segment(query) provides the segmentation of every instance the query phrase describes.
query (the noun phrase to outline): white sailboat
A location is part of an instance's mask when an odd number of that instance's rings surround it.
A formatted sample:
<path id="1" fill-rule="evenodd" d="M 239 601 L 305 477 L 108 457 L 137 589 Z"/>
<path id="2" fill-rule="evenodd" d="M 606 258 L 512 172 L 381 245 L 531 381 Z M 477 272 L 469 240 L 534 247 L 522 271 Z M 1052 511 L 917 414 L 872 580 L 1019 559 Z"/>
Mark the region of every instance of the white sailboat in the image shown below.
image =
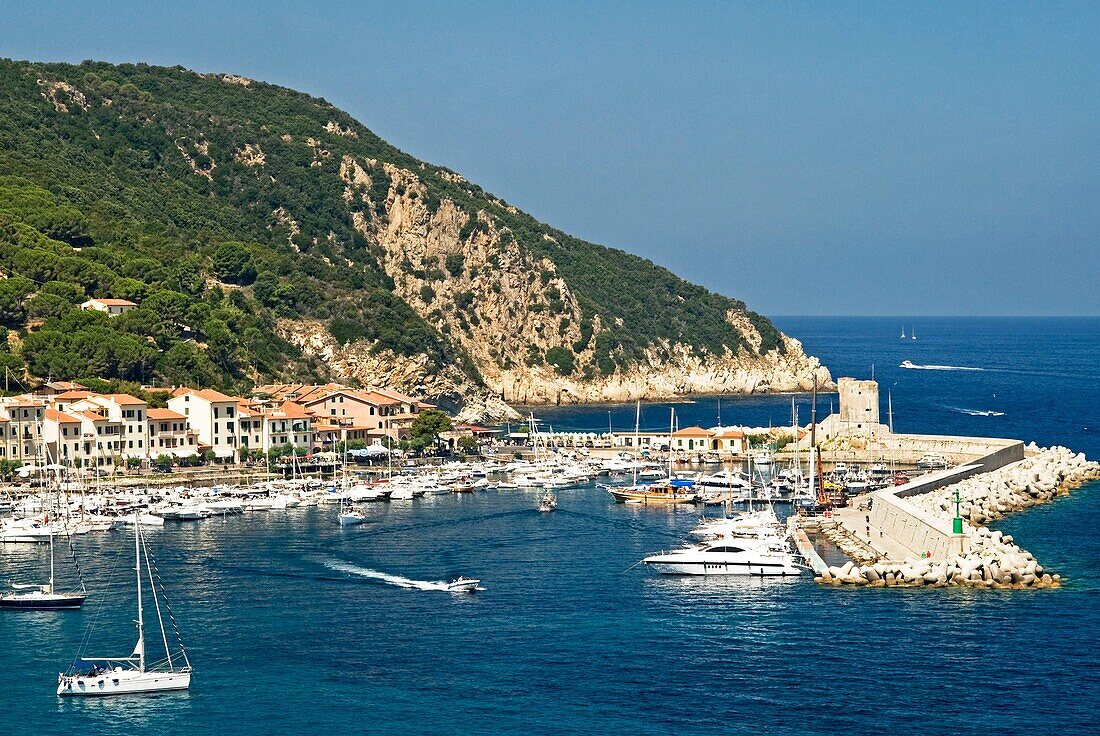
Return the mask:
<path id="1" fill-rule="evenodd" d="M 183 690 L 189 689 L 192 671 L 189 660 L 176 631 L 178 652 L 174 653 L 169 645 L 148 553 L 142 538 L 142 526 L 135 517 L 135 567 L 137 587 L 137 615 L 138 639 L 132 654 L 127 657 L 79 657 L 66 672 L 59 674 L 57 692 L 58 696 L 101 696 Z M 166 657 L 166 659 L 149 664 L 146 657 L 146 651 L 143 600 L 142 558 L 146 559 L 146 569 Z"/>
<path id="2" fill-rule="evenodd" d="M 68 610 L 80 608 L 87 595 L 81 582 L 81 593 L 60 593 L 55 590 L 55 562 L 53 529 L 47 516 L 46 522 L 49 527 L 50 567 L 49 582 L 44 585 L 11 583 L 16 592 L 0 595 L 0 608 L 19 610 Z"/>
<path id="3" fill-rule="evenodd" d="M 901 334 L 899 338 L 903 340 L 906 339 L 906 334 L 903 326 L 901 329 Z"/>

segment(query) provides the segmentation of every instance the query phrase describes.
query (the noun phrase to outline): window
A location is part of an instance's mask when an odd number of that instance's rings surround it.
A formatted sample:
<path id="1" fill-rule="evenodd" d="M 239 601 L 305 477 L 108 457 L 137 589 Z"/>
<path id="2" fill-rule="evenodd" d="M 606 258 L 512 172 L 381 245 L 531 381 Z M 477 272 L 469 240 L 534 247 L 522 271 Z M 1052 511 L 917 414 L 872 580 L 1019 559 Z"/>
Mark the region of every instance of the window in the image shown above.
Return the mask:
<path id="1" fill-rule="evenodd" d="M 219 416 L 219 410 L 216 406 L 213 409 L 213 416 L 216 420 Z"/>

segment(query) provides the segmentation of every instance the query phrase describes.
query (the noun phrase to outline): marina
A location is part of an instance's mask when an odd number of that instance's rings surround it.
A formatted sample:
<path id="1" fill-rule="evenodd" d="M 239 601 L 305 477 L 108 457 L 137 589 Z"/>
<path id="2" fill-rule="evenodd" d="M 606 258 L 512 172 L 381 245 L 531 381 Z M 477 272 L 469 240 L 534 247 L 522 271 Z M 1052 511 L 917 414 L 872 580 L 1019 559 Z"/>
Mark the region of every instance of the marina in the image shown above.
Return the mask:
<path id="1" fill-rule="evenodd" d="M 453 648 L 453 641 L 495 641 L 538 660 L 553 678 L 608 649 L 625 658 L 621 667 L 600 667 L 625 683 L 608 685 L 600 695 L 626 702 L 638 687 L 654 698 L 658 690 L 632 681 L 630 665 L 650 656 L 653 628 L 673 628 L 676 646 L 657 655 L 679 663 L 672 680 L 684 688 L 707 671 L 689 663 L 712 646 L 750 664 L 775 706 L 814 703 L 811 695 L 778 690 L 788 664 L 730 633 L 737 627 L 762 627 L 769 646 L 798 646 L 812 657 L 819 644 L 787 631 L 835 611 L 840 588 L 898 587 L 943 587 L 922 605 L 947 629 L 969 637 L 967 625 L 934 601 L 940 596 L 969 595 L 968 608 L 989 611 L 1070 605 L 1094 587 L 1079 556 L 1090 552 L 1053 541 L 1088 521 L 1095 483 L 1058 497 L 1062 484 L 1074 480 L 1075 454 L 1053 453 L 1050 466 L 1021 467 L 1048 456 L 1035 447 L 960 435 L 924 449 L 906 445 L 908 464 L 883 463 L 825 431 L 822 441 L 824 478 L 852 483 L 849 503 L 822 516 L 778 496 L 769 504 L 759 496 L 778 478 L 795 490 L 810 482 L 807 447 L 798 468 L 791 466 L 792 451 L 776 452 L 763 473 L 754 462 L 685 465 L 656 454 L 635 464 L 635 455 L 531 451 L 522 460 L 501 452 L 494 461 L 397 470 L 349 468 L 307 479 L 271 479 L 184 488 L 133 484 L 105 494 L 71 536 L 89 591 L 84 613 L 52 613 L 61 632 L 55 644 L 38 642 L 27 613 L 0 615 L 0 630 L 48 653 L 25 654 L 22 666 L 38 682 L 18 685 L 30 696 L 69 661 L 89 618 L 99 621 L 96 655 L 132 645 L 133 600 L 118 582 L 133 563 L 134 507 L 143 539 L 159 565 L 196 674 L 189 695 L 177 695 L 196 721 L 218 722 L 244 733 L 260 733 L 245 718 L 224 714 L 219 705 L 229 691 L 279 711 L 302 696 L 283 694 L 275 704 L 277 674 L 253 665 L 226 670 L 219 652 L 243 652 L 256 636 L 268 642 L 272 658 L 299 662 L 306 676 L 335 679 L 314 692 L 335 698 L 363 684 L 359 663 L 384 658 L 388 666 L 367 671 L 371 708 L 396 715 L 402 707 L 396 684 L 456 693 L 457 681 L 515 689 L 527 713 L 550 715 L 527 681 L 526 668 L 506 651 L 471 658 Z M 966 523 L 998 525 L 972 535 L 974 555 L 948 567 L 901 544 L 902 530 L 889 539 L 866 534 L 866 516 L 882 527 L 891 504 L 912 504 L 951 531 L 950 487 L 967 482 Z M 1 545 L 7 579 L 36 582 L 48 568 L 48 526 L 44 516 L 12 528 L 34 540 Z M 738 493 L 717 503 L 617 503 L 607 489 L 669 482 L 674 477 L 685 494 Z M 975 588 L 1044 587 L 1025 583 L 1027 574 L 1059 583 L 1058 602 L 995 599 Z M 1040 483 L 1020 497 L 975 495 L 986 472 L 1000 473 L 1006 490 L 1038 475 Z M 12 498 L 10 518 L 30 511 L 45 514 L 53 492 L 36 490 Z M 845 602 L 905 621 L 910 602 Z M 334 655 L 332 640 L 370 639 L 372 654 Z M 1022 635 L 986 616 L 985 633 L 1008 647 Z M 1056 657 L 1060 627 L 1027 634 Z M 714 732 L 731 711 L 721 708 L 702 719 L 699 731 Z M 594 605 L 607 612 L 615 630 L 577 613 Z M 59 584 L 76 584 L 75 571 L 58 554 Z M 668 717 L 689 718 L 692 708 L 665 700 Z M 419 663 L 441 659 L 446 670 L 425 674 Z M 80 519 L 79 493 L 70 493 L 70 520 Z M 789 399 L 775 397 L 772 411 L 789 414 Z M 557 717 L 580 720 L 582 711 L 566 706 Z M 341 515 L 354 507 L 359 522 L 341 525 Z M 822 730 L 845 723 L 838 715 L 821 721 Z M 473 705 L 459 707 L 455 718 L 473 718 Z M 553 497 L 555 513 L 539 513 L 546 498 Z M 760 553 L 740 569 L 736 555 Z M 920 662 L 919 655 L 897 653 L 898 661 Z M 1028 554 L 1015 580 L 1014 558 Z M 774 577 L 755 561 L 778 564 Z M 1061 518 L 1054 539 L 1045 522 Z M 995 556 L 997 568 L 973 562 Z M 690 404 L 677 412 L 692 422 Z M 536 621 L 538 634 L 517 622 Z M 883 432 L 878 441 L 901 447 Z M 115 510 L 110 524 L 97 515 Z M 736 400 L 723 409 L 736 417 Z M 751 399 L 742 410 L 753 421 Z M 657 733 L 639 720 L 636 730 Z M 245 592 L 253 604 L 235 604 Z M 981 459 L 1004 451 L 998 462 Z M 977 705 L 963 697 L 959 709 Z M 265 638 L 268 629 L 285 644 Z M 276 622 L 264 610 L 281 611 Z"/>

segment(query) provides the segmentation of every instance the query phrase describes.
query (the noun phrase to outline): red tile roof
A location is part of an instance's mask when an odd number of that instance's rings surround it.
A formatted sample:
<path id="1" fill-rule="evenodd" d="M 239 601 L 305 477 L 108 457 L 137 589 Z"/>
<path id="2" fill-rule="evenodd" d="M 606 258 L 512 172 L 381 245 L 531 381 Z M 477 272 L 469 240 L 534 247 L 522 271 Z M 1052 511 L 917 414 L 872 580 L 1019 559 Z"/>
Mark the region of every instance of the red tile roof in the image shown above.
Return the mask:
<path id="1" fill-rule="evenodd" d="M 151 420 L 170 420 L 187 419 L 184 415 L 180 414 L 169 409 L 151 408 L 147 412 L 148 418 Z"/>
<path id="2" fill-rule="evenodd" d="M 96 302 L 108 306 L 138 306 L 137 304 L 129 300 L 113 298 L 94 298 L 85 303 Z"/>
<path id="3" fill-rule="evenodd" d="M 128 394 L 105 394 L 104 396 L 121 405 L 124 404 L 144 404 L 148 403 L 143 400 Z"/>
<path id="4" fill-rule="evenodd" d="M 698 426 L 692 426 L 677 431 L 671 436 L 676 437 L 711 437 L 711 432 Z"/>

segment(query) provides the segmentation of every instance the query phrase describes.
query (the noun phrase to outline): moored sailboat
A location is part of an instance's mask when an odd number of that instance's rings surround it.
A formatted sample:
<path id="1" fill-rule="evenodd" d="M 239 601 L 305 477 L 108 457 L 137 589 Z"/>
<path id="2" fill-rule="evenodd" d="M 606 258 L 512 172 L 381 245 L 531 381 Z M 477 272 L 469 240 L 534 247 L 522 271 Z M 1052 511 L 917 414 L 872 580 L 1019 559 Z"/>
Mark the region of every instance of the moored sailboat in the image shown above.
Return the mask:
<path id="1" fill-rule="evenodd" d="M 81 582 L 81 592 L 62 593 L 55 590 L 55 569 L 54 536 L 50 525 L 49 543 L 50 553 L 50 573 L 48 583 L 43 585 L 35 584 L 23 584 L 11 583 L 16 592 L 0 595 L 0 608 L 16 610 L 70 610 L 80 608 L 86 599 L 86 590 Z M 45 523 L 49 526 L 48 516 Z"/>
<path id="2" fill-rule="evenodd" d="M 173 621 L 177 642 L 177 652 L 170 647 L 161 611 L 161 601 L 158 597 L 149 555 L 142 538 L 142 526 L 135 517 L 135 561 L 138 640 L 132 653 L 129 657 L 91 657 L 81 656 L 73 662 L 68 671 L 58 675 L 57 695 L 62 696 L 99 696 L 184 690 L 190 687 L 192 668 Z M 147 663 L 143 602 L 142 558 L 146 560 L 146 571 L 166 656 L 162 661 Z"/>

